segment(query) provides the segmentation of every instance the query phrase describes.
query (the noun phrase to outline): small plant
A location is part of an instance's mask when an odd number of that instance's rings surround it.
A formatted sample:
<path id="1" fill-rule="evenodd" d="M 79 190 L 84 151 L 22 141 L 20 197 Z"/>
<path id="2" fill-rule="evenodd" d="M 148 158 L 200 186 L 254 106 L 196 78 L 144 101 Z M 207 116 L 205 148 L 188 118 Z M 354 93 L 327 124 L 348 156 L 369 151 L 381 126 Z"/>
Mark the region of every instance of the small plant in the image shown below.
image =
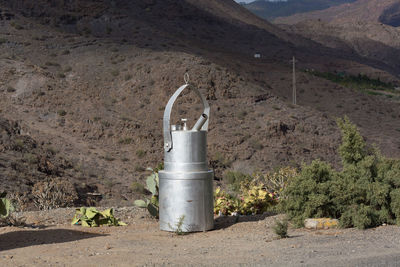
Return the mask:
<path id="1" fill-rule="evenodd" d="M 23 151 L 25 147 L 25 145 L 24 140 L 20 139 L 15 139 L 14 141 L 13 148 L 12 146 L 13 150 L 18 151 Z"/>
<path id="2" fill-rule="evenodd" d="M 229 167 L 231 165 L 231 161 L 225 157 L 225 155 L 218 151 L 212 156 L 212 157 L 210 161 L 210 165 L 215 169 L 217 168 L 221 168 L 225 169 Z"/>
<path id="3" fill-rule="evenodd" d="M 246 112 L 248 111 L 243 110 L 239 112 L 238 115 L 237 115 L 240 120 L 244 120 L 248 113 Z"/>
<path id="4" fill-rule="evenodd" d="M 259 150 L 263 149 L 264 146 L 263 145 L 259 140 L 254 139 L 250 139 L 249 143 L 251 147 L 255 150 Z"/>
<path id="5" fill-rule="evenodd" d="M 59 116 L 65 116 L 67 113 L 65 110 L 61 109 L 62 110 L 58 110 L 57 113 Z"/>
<path id="6" fill-rule="evenodd" d="M 121 221 L 114 217 L 113 210 L 112 208 L 106 210 L 101 212 L 96 209 L 97 208 L 91 207 L 87 208 L 82 206 L 81 208 L 77 209 L 75 214 L 72 220 L 71 225 L 76 225 L 80 224 L 85 227 L 111 226 L 126 226 L 127 224 Z"/>
<path id="7" fill-rule="evenodd" d="M 119 74 L 120 74 L 118 70 L 112 70 L 111 73 L 111 75 L 115 77 L 119 76 Z"/>
<path id="8" fill-rule="evenodd" d="M 6 198 L 7 193 L 5 192 L 4 192 L 0 194 L 0 224 L 4 224 L 6 225 L 19 227 L 21 226 L 25 226 L 25 217 L 19 217 L 13 214 L 13 212 L 15 208 L 10 199 Z"/>
<path id="9" fill-rule="evenodd" d="M 132 77 L 132 75 L 131 74 L 127 74 L 124 76 L 124 80 L 127 81 L 129 81 Z"/>
<path id="10" fill-rule="evenodd" d="M 115 159 L 112 155 L 108 154 L 107 153 L 104 157 L 105 160 L 108 161 L 114 161 Z"/>
<path id="11" fill-rule="evenodd" d="M 111 123 L 107 121 L 102 121 L 101 124 L 103 127 L 107 128 L 111 126 Z"/>
<path id="12" fill-rule="evenodd" d="M 37 207 L 41 210 L 47 210 L 62 207 L 73 206 L 74 203 L 78 198 L 77 192 L 72 183 L 64 179 L 55 178 L 47 181 L 42 181 L 34 184 L 32 189 L 33 201 L 36 207 Z"/>
<path id="13" fill-rule="evenodd" d="M 175 224 L 175 228 L 173 227 L 169 224 L 169 228 L 172 230 L 174 230 L 175 234 L 179 235 L 183 235 L 188 234 L 183 230 L 185 229 L 182 229 L 184 223 L 185 215 L 181 215 L 178 219 L 177 223 Z"/>
<path id="14" fill-rule="evenodd" d="M 238 212 L 239 211 L 240 203 L 239 199 L 231 195 L 230 195 L 224 191 L 219 187 L 215 190 L 214 195 L 214 214 L 221 215 L 231 215 Z"/>
<path id="15" fill-rule="evenodd" d="M 57 74 L 58 79 L 59 78 L 65 78 L 66 77 L 64 73 L 60 72 Z"/>
<path id="16" fill-rule="evenodd" d="M 128 137 L 124 138 L 123 138 L 118 141 L 119 144 L 125 144 L 125 145 L 133 143 L 133 139 Z"/>
<path id="17" fill-rule="evenodd" d="M 51 66 L 58 67 L 61 65 L 59 63 L 53 62 L 45 62 L 46 67 L 47 66 Z"/>
<path id="18" fill-rule="evenodd" d="M 147 208 L 147 209 L 152 216 L 158 218 L 159 210 L 159 181 L 158 172 L 157 172 L 150 168 L 147 169 L 153 172 L 152 173 L 151 175 L 147 177 L 146 184 L 146 188 L 152 195 L 150 199 L 142 200 L 135 200 L 134 205 L 135 205 L 142 208 Z"/>
<path id="19" fill-rule="evenodd" d="M 144 150 L 139 149 L 139 150 L 136 151 L 136 156 L 140 159 L 144 157 L 146 153 Z"/>
<path id="20" fill-rule="evenodd" d="M 27 163 L 31 164 L 35 164 L 38 163 L 38 158 L 35 154 L 29 153 L 25 153 L 24 155 L 24 159 Z"/>
<path id="21" fill-rule="evenodd" d="M 277 220 L 275 220 L 275 225 L 273 226 L 273 230 L 277 236 L 279 236 L 281 238 L 288 238 L 288 220 L 284 219 L 286 220 L 281 221 Z"/>
<path id="22" fill-rule="evenodd" d="M 10 200 L 6 198 L 6 192 L 4 192 L 0 194 L 0 218 L 7 218 L 14 209 L 14 208 Z"/>
<path id="23" fill-rule="evenodd" d="M 8 86 L 7 88 L 7 92 L 14 92 L 17 90 L 11 86 Z"/>
<path id="24" fill-rule="evenodd" d="M 16 22 L 12 22 L 9 24 L 17 30 L 21 30 L 25 28 L 19 24 L 15 23 Z"/>

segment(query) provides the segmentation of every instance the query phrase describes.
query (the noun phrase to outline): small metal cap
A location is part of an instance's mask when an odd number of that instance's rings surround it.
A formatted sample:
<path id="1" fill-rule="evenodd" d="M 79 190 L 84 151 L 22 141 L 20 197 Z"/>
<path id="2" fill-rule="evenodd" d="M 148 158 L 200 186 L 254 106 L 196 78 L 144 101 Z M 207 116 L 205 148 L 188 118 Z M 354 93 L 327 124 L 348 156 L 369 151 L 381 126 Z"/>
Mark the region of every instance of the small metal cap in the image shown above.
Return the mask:
<path id="1" fill-rule="evenodd" d="M 187 118 L 183 118 L 181 119 L 182 123 L 182 130 L 187 131 L 188 130 L 187 125 Z"/>

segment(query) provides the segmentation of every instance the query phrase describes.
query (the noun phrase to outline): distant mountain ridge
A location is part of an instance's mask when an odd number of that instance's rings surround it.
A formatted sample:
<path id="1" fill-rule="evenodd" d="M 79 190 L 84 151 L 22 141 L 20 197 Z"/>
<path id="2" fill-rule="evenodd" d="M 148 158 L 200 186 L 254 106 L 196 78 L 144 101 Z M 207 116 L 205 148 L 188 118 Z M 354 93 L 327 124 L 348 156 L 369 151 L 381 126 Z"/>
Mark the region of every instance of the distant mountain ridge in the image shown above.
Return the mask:
<path id="1" fill-rule="evenodd" d="M 246 4 L 242 3 L 243 6 L 252 12 L 261 17 L 267 19 L 272 19 L 272 18 L 289 16 L 294 14 L 326 9 L 328 8 L 346 3 L 351 3 L 356 1 L 354 0 L 292 0 L 275 2 L 271 2 L 263 0 L 259 0 Z"/>
<path id="2" fill-rule="evenodd" d="M 398 0 L 358 0 L 351 3 L 346 3 L 321 10 L 304 13 L 299 13 L 289 16 L 284 16 L 274 19 L 274 23 L 295 24 L 307 20 L 320 20 L 326 22 L 338 24 L 361 22 L 378 23 L 378 22 L 390 25 L 396 23 L 396 17 L 398 23 L 400 10 L 400 4 Z"/>

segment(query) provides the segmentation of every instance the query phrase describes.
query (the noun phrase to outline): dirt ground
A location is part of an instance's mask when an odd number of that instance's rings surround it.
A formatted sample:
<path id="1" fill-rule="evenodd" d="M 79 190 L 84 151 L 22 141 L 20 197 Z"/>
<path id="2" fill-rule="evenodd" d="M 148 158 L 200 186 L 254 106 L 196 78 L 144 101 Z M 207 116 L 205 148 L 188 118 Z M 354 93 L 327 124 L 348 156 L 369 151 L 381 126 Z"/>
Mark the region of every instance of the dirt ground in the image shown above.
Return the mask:
<path id="1" fill-rule="evenodd" d="M 215 230 L 184 235 L 160 231 L 156 220 L 149 218 L 144 210 L 130 207 L 116 209 L 116 215 L 129 224 L 123 227 L 84 228 L 80 226 L 70 226 L 69 221 L 74 213 L 74 209 L 59 209 L 46 212 L 27 212 L 23 215 L 31 226 L 23 228 L 11 227 L 0 227 L 0 258 L 1 266 L 129 266 L 175 265 L 196 266 L 202 265 L 213 266 L 240 265 L 265 266 L 311 266 L 315 265 L 334 266 L 398 266 L 400 259 L 400 228 L 396 226 L 383 226 L 370 230 L 344 229 L 337 229 L 313 231 L 304 229 L 289 229 L 289 239 L 277 239 L 271 228 L 276 218 L 283 216 L 243 216 L 238 219 L 231 217 L 216 218 Z"/>

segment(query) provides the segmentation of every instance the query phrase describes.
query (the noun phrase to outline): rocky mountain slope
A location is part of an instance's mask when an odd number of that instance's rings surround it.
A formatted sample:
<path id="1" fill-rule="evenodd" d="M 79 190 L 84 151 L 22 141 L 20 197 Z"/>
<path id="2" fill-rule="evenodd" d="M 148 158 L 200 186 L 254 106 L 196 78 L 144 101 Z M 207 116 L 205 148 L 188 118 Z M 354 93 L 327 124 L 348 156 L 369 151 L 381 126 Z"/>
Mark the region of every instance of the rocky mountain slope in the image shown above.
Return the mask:
<path id="1" fill-rule="evenodd" d="M 322 10 L 345 3 L 350 3 L 356 0 L 299 0 L 277 1 L 273 1 L 257 0 L 259 1 L 254 1 L 247 4 L 241 4 L 246 8 L 255 14 L 261 17 L 269 20 L 278 17 L 284 17 L 293 15 L 299 13 L 303 13 L 312 11 L 317 10 Z"/>
<path id="2" fill-rule="evenodd" d="M 396 6 L 398 1 L 394 0 L 358 0 L 352 3 L 346 3 L 328 8 L 327 9 L 304 13 L 295 14 L 293 15 L 275 19 L 274 22 L 279 23 L 293 24 L 309 19 L 320 20 L 326 22 L 333 22 L 338 24 L 343 23 L 347 23 L 351 22 L 356 23 L 362 21 L 373 22 L 377 22 L 384 12 L 388 12 Z"/>
<path id="3" fill-rule="evenodd" d="M 400 55 L 400 28 L 392 27 L 396 25 L 397 1 L 391 0 L 375 1 L 377 0 L 359 0 L 354 3 L 346 4 L 320 11 L 293 15 L 294 16 L 277 18 L 274 23 L 289 25 L 281 27 L 286 29 L 290 32 L 295 32 L 326 46 L 334 48 L 338 48 L 354 52 L 363 57 L 381 61 L 397 69 L 396 76 L 400 74 L 398 59 Z"/>
<path id="4" fill-rule="evenodd" d="M 144 183 L 145 168 L 162 162 L 162 116 L 167 100 L 183 82 L 183 74 L 189 72 L 190 83 L 199 88 L 209 101 L 212 110 L 209 131 L 209 164 L 217 170 L 216 178 L 220 179 L 226 169 L 233 169 L 244 172 L 266 171 L 279 166 L 292 165 L 298 166 L 315 158 L 321 158 L 340 166 L 336 152 L 339 141 L 339 133 L 334 118 L 348 114 L 370 141 L 378 144 L 385 155 L 400 156 L 400 132 L 396 124 L 400 117 L 399 104 L 384 97 L 371 95 L 338 85 L 303 71 L 307 68 L 329 71 L 344 70 L 354 74 L 363 73 L 395 83 L 400 82 L 393 74 L 396 69 L 377 60 L 366 59 L 350 52 L 327 47 L 281 29 L 253 15 L 242 7 L 230 0 L 218 1 L 207 0 L 165 1 L 147 0 L 133 1 L 49 1 L 3 0 L 0 4 L 1 11 L 0 30 L 0 118 L 4 123 L 0 167 L 0 179 L 8 187 L 0 188 L 31 196 L 31 189 L 38 181 L 61 178 L 69 181 L 83 200 L 84 193 L 92 201 L 100 201 L 104 204 L 130 204 L 142 193 L 133 182 Z M 174 123 L 186 116 L 192 124 L 199 114 L 200 105 L 195 96 L 188 91 L 178 100 L 173 115 Z M 298 105 L 291 105 L 291 67 L 289 61 L 294 53 L 299 60 L 298 87 Z M 47 152 L 51 151 L 48 161 L 56 166 L 59 171 L 47 173 L 38 165 Z M 26 150 L 14 150 L 12 140 L 17 140 Z M 6 162 L 20 162 L 23 166 L 16 170 Z M 263 54 L 261 59 L 253 58 L 255 51 Z M 36 144 L 34 148 L 25 144 Z"/>

